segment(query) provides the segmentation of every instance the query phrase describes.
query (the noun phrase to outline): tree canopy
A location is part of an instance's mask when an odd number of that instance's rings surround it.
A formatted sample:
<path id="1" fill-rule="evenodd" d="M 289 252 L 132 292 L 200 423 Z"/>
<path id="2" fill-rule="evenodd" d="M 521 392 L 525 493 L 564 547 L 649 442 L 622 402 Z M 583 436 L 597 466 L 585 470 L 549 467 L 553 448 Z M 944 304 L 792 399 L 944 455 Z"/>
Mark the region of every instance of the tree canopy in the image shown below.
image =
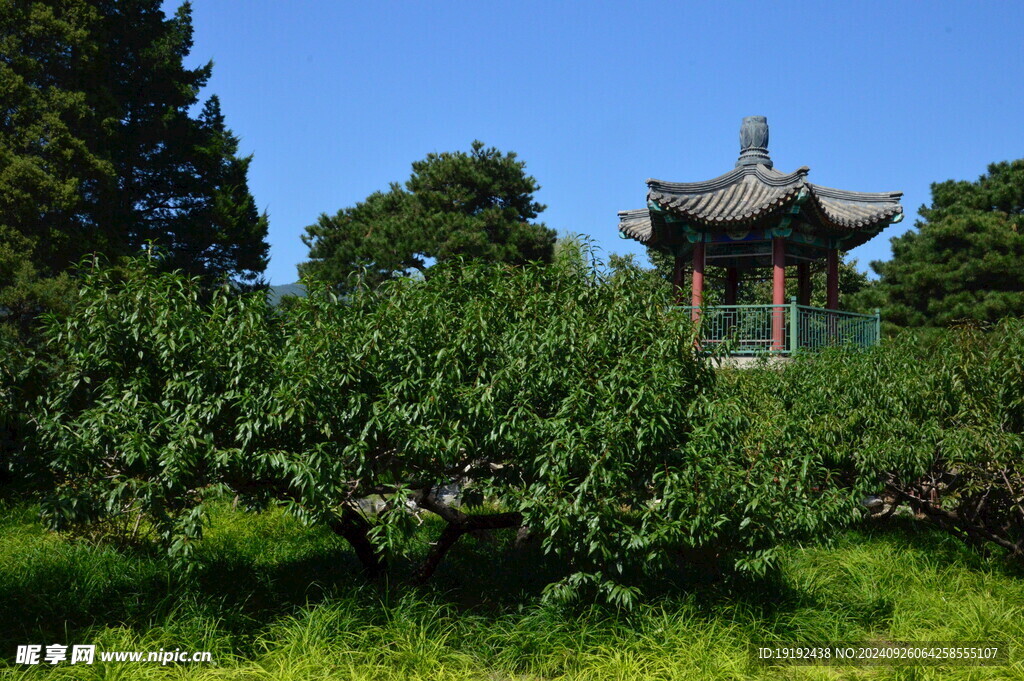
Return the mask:
<path id="1" fill-rule="evenodd" d="M 136 252 L 148 242 L 163 252 L 166 265 L 213 279 L 255 280 L 267 264 L 267 217 L 259 214 L 247 185 L 249 158 L 238 156 L 238 139 L 226 127 L 217 97 L 208 99 L 197 117 L 191 112 L 211 74 L 211 63 L 190 70 L 182 64 L 192 45 L 191 8 L 186 2 L 169 18 L 158 0 L 116 2 L 0 0 L 0 91 L 5 105 L 0 118 L 0 303 L 6 317 L 47 307 L 47 281 L 75 265 L 85 254 L 97 252 L 113 257 Z"/>
<path id="2" fill-rule="evenodd" d="M 893 258 L 886 262 L 873 262 L 872 267 L 881 277 L 877 292 L 883 308 L 883 317 L 899 326 L 944 326 L 956 320 L 994 321 L 1003 317 L 1024 315 L 1024 198 L 1024 159 L 990 165 L 987 173 L 974 182 L 952 180 L 932 185 L 932 205 L 918 209 L 922 219 L 916 223 L 916 230 L 892 239 Z"/>
<path id="3" fill-rule="evenodd" d="M 505 153 L 474 140 L 470 152 L 432 153 L 412 164 L 412 174 L 404 187 L 394 182 L 387 192 L 376 192 L 364 200 L 331 216 L 323 213 L 302 238 L 310 250 L 310 260 L 298 266 L 301 276 L 314 276 L 344 289 L 352 274 L 366 272 L 366 284 L 375 285 L 415 270 L 423 270 L 431 259 L 439 262 L 456 257 L 514 264 L 551 260 L 556 232 L 533 220 L 546 208 L 533 199 L 539 187 L 534 177 L 525 174 L 525 164 L 512 152 Z"/>

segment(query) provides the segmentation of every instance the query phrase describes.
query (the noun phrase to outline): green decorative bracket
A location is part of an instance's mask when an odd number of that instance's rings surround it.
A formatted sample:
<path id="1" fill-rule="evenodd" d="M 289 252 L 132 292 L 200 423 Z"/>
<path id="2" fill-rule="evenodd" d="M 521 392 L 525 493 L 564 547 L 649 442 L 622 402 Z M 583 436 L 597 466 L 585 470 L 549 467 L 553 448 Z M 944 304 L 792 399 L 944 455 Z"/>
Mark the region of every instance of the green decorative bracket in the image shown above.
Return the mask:
<path id="1" fill-rule="evenodd" d="M 790 238 L 792 242 L 805 244 L 820 248 L 827 248 L 832 247 L 828 239 L 819 235 L 810 234 L 800 231 L 795 231 Z"/>
<path id="2" fill-rule="evenodd" d="M 802 201 L 800 197 L 804 194 L 804 190 L 801 190 L 801 194 L 797 198 L 797 203 L 791 206 L 785 211 L 776 231 L 781 232 L 776 236 L 789 237 L 792 232 L 791 225 L 795 217 L 799 215 L 801 211 L 801 206 L 799 205 Z M 780 233 L 784 231 L 786 233 Z"/>
<path id="3" fill-rule="evenodd" d="M 708 243 L 712 241 L 712 234 L 705 232 L 696 230 L 688 224 L 683 223 L 682 228 L 683 232 L 689 243 Z"/>
<path id="4" fill-rule="evenodd" d="M 663 221 L 667 224 L 687 224 L 687 219 L 678 217 L 663 207 L 655 201 L 649 199 L 648 204 L 649 211 L 655 212 L 662 216 Z"/>

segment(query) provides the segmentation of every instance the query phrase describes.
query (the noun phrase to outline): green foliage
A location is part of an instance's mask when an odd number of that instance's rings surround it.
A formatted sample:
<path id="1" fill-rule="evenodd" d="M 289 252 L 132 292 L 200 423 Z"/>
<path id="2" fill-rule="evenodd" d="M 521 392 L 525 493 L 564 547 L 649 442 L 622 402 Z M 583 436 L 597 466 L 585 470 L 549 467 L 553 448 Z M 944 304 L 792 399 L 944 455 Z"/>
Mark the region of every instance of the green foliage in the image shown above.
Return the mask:
<path id="1" fill-rule="evenodd" d="M 325 374 L 308 399 L 345 413 L 360 427 L 350 445 L 351 473 L 342 479 L 359 479 L 359 467 L 371 472 L 349 494 L 360 495 L 379 490 L 401 497 L 425 492 L 454 478 L 467 478 L 507 510 L 517 511 L 546 547 L 593 576 L 598 573 L 619 574 L 627 563 L 649 560 L 649 552 L 664 558 L 663 550 L 678 537 L 662 524 L 666 511 L 655 501 L 673 482 L 662 471 L 685 459 L 681 448 L 691 426 L 678 420 L 697 395 L 710 388 L 711 374 L 694 356 L 687 318 L 664 310 L 664 301 L 652 300 L 639 273 L 605 283 L 570 259 L 565 266 L 514 268 L 476 264 L 436 266 L 425 282 L 395 281 L 376 293 L 360 292 L 344 307 L 315 294 L 300 302 L 303 329 L 317 329 L 315 364 Z M 384 543 L 392 540 L 387 525 L 407 522 L 405 514 L 383 514 L 377 536 Z M 335 335 L 353 340 L 323 344 Z M 345 356 L 331 346 L 350 348 Z"/>
<path id="2" fill-rule="evenodd" d="M 871 263 L 881 277 L 880 292 L 884 301 L 883 317 L 899 326 L 945 326 L 956 320 L 995 321 L 1003 317 L 1024 315 L 1024 233 L 1024 160 L 992 164 L 976 182 L 949 181 L 932 185 L 932 206 L 918 210 L 923 219 L 916 224 L 917 230 L 892 239 L 893 257 L 891 261 Z"/>
<path id="3" fill-rule="evenodd" d="M 545 207 L 532 198 L 539 186 L 533 177 L 525 174 L 525 163 L 517 160 L 515 152 L 504 153 L 475 140 L 470 152 L 432 153 L 412 165 L 412 175 L 403 187 L 393 183 L 388 192 L 378 192 L 359 203 L 332 216 L 323 213 L 315 224 L 307 227 L 303 240 L 310 249 L 310 261 L 299 266 L 301 276 L 314 277 L 347 291 L 352 275 L 366 272 L 365 282 L 372 285 L 407 274 L 411 269 L 422 270 L 430 258 L 439 262 L 456 257 L 517 264 L 551 260 L 555 232 L 533 221 Z"/>
<path id="4" fill-rule="evenodd" d="M 37 415 L 42 469 L 55 471 L 57 485 L 43 507 L 53 526 L 98 526 L 156 535 L 172 553 L 187 559 L 203 527 L 207 498 L 228 492 L 250 506 L 284 503 L 295 515 L 344 535 L 369 569 L 380 555 L 407 555 L 418 519 L 409 508 L 439 516 L 444 524 L 417 573 L 428 578 L 462 534 L 519 527 L 564 568 L 549 579 L 548 596 L 565 599 L 596 591 L 611 603 L 630 604 L 643 577 L 683 564 L 714 572 L 724 566 L 763 575 L 786 540 L 819 536 L 860 516 L 859 499 L 875 492 L 915 509 L 975 545 L 990 541 L 1017 555 L 1024 553 L 1021 518 L 1024 323 L 1010 320 L 989 331 L 967 329 L 922 337 L 910 335 L 862 353 L 838 349 L 800 358 L 783 371 L 766 368 L 726 375 L 723 385 L 695 348 L 688 316 L 671 308 L 671 292 L 624 258 L 607 275 L 568 239 L 549 266 L 444 262 L 424 280 L 402 279 L 356 288 L 343 299 L 323 286 L 277 311 L 261 295 L 237 296 L 222 290 L 206 301 L 200 279 L 158 272 L 159 264 L 144 260 L 123 271 L 94 268 L 87 273 L 75 311 L 48 327 L 49 349 L 60 358 Z M 438 491 L 454 481 L 466 486 L 466 508 L 455 508 Z M 10 395 L 27 381 L 8 371 L 0 388 Z M 366 499 L 380 499 L 379 510 L 366 514 Z"/>
<path id="5" fill-rule="evenodd" d="M 61 313 L 69 310 L 73 293 L 73 282 L 67 274 L 48 276 L 33 262 L 33 242 L 10 227 L 0 225 L 0 337 L 9 340 L 14 340 L 26 346 L 33 343 L 35 326 L 40 315 L 47 311 Z"/>
<path id="6" fill-rule="evenodd" d="M 0 335 L 0 355 L 6 359 L 0 366 L 0 489 L 7 487 L 11 483 L 12 473 L 12 464 L 16 449 L 15 442 L 16 424 L 18 419 L 18 403 L 16 388 L 20 365 L 20 358 L 16 354 L 19 349 L 5 336 Z"/>
<path id="7" fill-rule="evenodd" d="M 257 386 L 271 372 L 273 351 L 280 345 L 262 295 L 240 296 L 220 288 L 205 305 L 206 292 L 199 279 L 155 272 L 158 263 L 146 261 L 124 270 L 93 268 L 85 274 L 77 306 L 65 319 L 52 319 L 46 338 L 63 363 L 45 394 L 38 420 L 43 457 L 39 464 L 53 471 L 57 483 L 44 504 L 44 512 L 53 526 L 95 523 L 153 529 L 172 553 L 188 555 L 190 539 L 200 536 L 203 498 L 233 475 L 240 453 L 239 413 L 249 396 L 248 386 Z"/>
<path id="8" fill-rule="evenodd" d="M 989 331 L 970 327 L 931 334 L 904 333 L 892 341 L 865 352 L 834 351 L 803 357 L 782 371 L 753 370 L 735 378 L 733 389 L 759 424 L 750 433 L 776 445 L 783 459 L 803 450 L 826 451 L 830 465 L 850 486 L 867 494 L 880 494 L 894 507 L 904 504 L 975 546 L 996 545 L 1019 561 L 1024 555 L 1024 392 L 1020 378 L 1024 373 L 1024 320 L 1007 319 Z"/>
<path id="9" fill-rule="evenodd" d="M 192 45 L 191 6 L 184 2 L 171 17 L 166 17 L 158 0 L 103 6 L 100 30 L 90 36 L 101 45 L 95 69 L 87 74 L 104 86 L 84 89 L 90 103 L 103 117 L 105 138 L 86 141 L 102 149 L 112 164 L 117 183 L 104 185 L 94 198 L 95 227 L 112 235 L 105 253 L 133 253 L 149 242 L 164 250 L 164 265 L 214 279 L 230 277 L 252 282 L 265 267 L 268 249 L 266 241 L 267 220 L 257 213 L 245 180 L 249 159 L 237 157 L 238 139 L 226 129 L 217 98 L 207 100 L 199 117 L 193 118 L 190 113 L 212 72 L 212 63 L 188 70 L 183 63 Z"/>
<path id="10" fill-rule="evenodd" d="M 0 1 L 0 91 L 3 95 L 5 113 L 0 118 L 0 239 L 7 244 L 23 240 L 19 247 L 45 275 L 53 275 L 77 260 L 81 253 L 101 246 L 103 238 L 83 215 L 92 199 L 83 189 L 115 182 L 114 168 L 97 144 L 104 116 L 81 88 L 84 73 L 96 66 L 101 47 L 95 38 L 103 20 L 94 3 L 76 0 L 46 2 Z M 7 286 L 6 272 L 0 287 Z"/>
<path id="11" fill-rule="evenodd" d="M 298 412 L 343 409 L 361 428 L 342 480 L 358 481 L 349 492 L 353 497 L 376 491 L 416 500 L 439 484 L 464 477 L 505 510 L 515 510 L 544 547 L 575 571 L 550 593 L 568 596 L 583 588 L 600 590 L 610 601 L 629 601 L 629 573 L 662 569 L 678 560 L 715 566 L 721 560 L 755 572 L 766 569 L 778 540 L 820 532 L 849 515 L 856 499 L 834 487 L 817 451 L 778 462 L 742 444 L 746 417 L 733 405 L 714 401 L 711 369 L 695 354 L 688 316 L 669 311 L 670 291 L 652 289 L 649 274 L 624 265 L 605 281 L 572 257 L 565 257 L 547 268 L 436 267 L 425 282 L 398 280 L 375 293 L 360 291 L 343 307 L 314 294 L 298 304 L 307 316 L 300 328 L 318 330 L 306 339 L 319 349 L 305 353 L 326 377 L 313 383 L 307 403 L 296 390 Z M 384 514 L 377 529 L 379 542 L 401 537 L 407 515 Z M 328 349 L 350 347 L 349 356 Z M 350 342 L 329 341 L 351 335 Z"/>
<path id="12" fill-rule="evenodd" d="M 218 96 L 213 95 L 205 104 L 198 120 L 194 122 L 196 142 L 188 152 L 193 179 L 188 187 L 189 209 L 175 216 L 170 237 L 168 266 L 212 280 L 233 276 L 249 285 L 257 281 L 268 262 L 269 247 L 266 241 L 269 221 L 266 213 L 260 213 L 248 188 L 248 170 L 253 156 L 238 157 L 239 139 L 226 127 Z M 164 243 L 157 238 L 154 243 Z"/>
<path id="13" fill-rule="evenodd" d="M 479 258 L 491 262 L 522 263 L 550 260 L 555 234 L 541 223 L 531 223 L 546 208 L 532 197 L 540 188 L 535 179 L 525 174 L 525 162 L 518 161 L 515 152 L 504 153 L 475 140 L 470 152 L 431 153 L 424 159 L 412 164 L 412 175 L 405 185 L 423 213 L 422 229 L 431 243 L 431 256 L 443 260 L 454 257 Z"/>
<path id="14" fill-rule="evenodd" d="M 393 184 L 388 192 L 376 192 L 353 207 L 343 209 L 333 216 L 321 213 L 316 224 L 307 228 L 303 240 L 310 249 L 310 261 L 299 266 L 300 276 L 333 283 L 339 290 L 345 290 L 355 285 L 357 280 L 373 286 L 406 274 L 413 270 L 421 270 L 426 267 L 425 252 L 427 248 L 422 234 L 414 230 L 409 220 L 409 214 L 413 209 L 413 200 L 399 185 Z"/>
<path id="15" fill-rule="evenodd" d="M 454 542 L 465 532 L 522 526 L 566 568 L 567 578 L 548 591 L 558 597 L 594 590 L 620 605 L 633 601 L 636 577 L 681 563 L 764 572 L 781 540 L 819 533 L 849 518 L 857 497 L 838 484 L 827 454 L 808 448 L 783 456 L 746 438 L 751 424 L 736 399 L 716 400 L 713 369 L 695 350 L 688 315 L 670 309 L 670 291 L 651 287 L 651 275 L 625 262 L 606 277 L 590 266 L 586 250 L 580 258 L 567 253 L 549 266 L 443 262 L 426 280 L 397 279 L 375 288 L 360 286 L 343 301 L 321 288 L 277 313 L 260 297 L 219 294 L 204 304 L 198 279 L 154 272 L 154 263 L 142 262 L 121 274 L 98 268 L 86 275 L 79 303 L 67 320 L 52 322 L 47 339 L 63 353 L 63 364 L 46 396 L 38 428 L 58 485 L 43 507 L 54 526 L 108 524 L 153 530 L 173 553 L 186 557 L 202 528 L 206 497 L 228 491 L 250 504 L 280 501 L 305 520 L 324 523 L 350 540 L 365 563 L 367 546 L 391 555 L 403 554 L 415 522 L 408 505 L 442 516 L 446 526 L 420 573 L 427 578 Z M 455 481 L 470 487 L 485 504 L 459 511 L 437 498 L 438 487 Z M 378 495 L 386 501 L 379 514 L 363 517 L 359 500 Z"/>
<path id="16" fill-rule="evenodd" d="M 182 63 L 192 45 L 191 9 L 186 2 L 168 19 L 157 0 L 123 3 L 93 3 L 80 0 L 38 1 L 3 0 L 0 4 L 0 88 L 6 108 L 0 119 L 0 317 L 21 334 L 41 310 L 58 310 L 54 289 L 68 290 L 64 281 L 50 281 L 73 267 L 85 254 L 99 252 L 112 257 L 136 253 L 149 242 L 163 251 L 165 264 L 216 280 L 230 277 L 251 283 L 266 266 L 266 216 L 259 216 L 247 187 L 248 158 L 238 158 L 238 140 L 226 128 L 216 98 L 211 98 L 197 119 L 189 114 L 211 73 L 210 64 L 189 70 Z M 11 265 L 12 251 L 19 260 Z"/>

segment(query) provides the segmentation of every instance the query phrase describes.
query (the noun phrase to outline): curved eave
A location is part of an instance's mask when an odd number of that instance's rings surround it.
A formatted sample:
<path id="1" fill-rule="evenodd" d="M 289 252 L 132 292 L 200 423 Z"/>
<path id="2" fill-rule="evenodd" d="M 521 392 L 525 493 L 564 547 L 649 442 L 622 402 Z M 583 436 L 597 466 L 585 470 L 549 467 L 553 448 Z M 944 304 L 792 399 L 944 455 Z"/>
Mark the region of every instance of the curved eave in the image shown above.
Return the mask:
<path id="1" fill-rule="evenodd" d="M 700 230 L 716 232 L 751 227 L 759 223 L 767 227 L 776 217 L 799 212 L 815 231 L 839 238 L 846 250 L 866 242 L 888 225 L 902 220 L 901 192 L 872 193 L 847 191 L 813 184 L 806 181 L 807 166 L 787 175 L 763 165 L 742 166 L 709 181 L 692 183 L 675 183 L 648 179 L 648 208 L 619 212 L 619 230 L 623 236 L 656 247 L 672 237 L 667 223 L 685 223 Z"/>
<path id="2" fill-rule="evenodd" d="M 697 192 L 668 191 L 664 183 L 649 183 L 648 201 L 653 210 L 659 209 L 687 222 L 715 228 L 728 228 L 749 224 L 778 211 L 800 199 L 805 186 L 801 175 L 795 174 L 789 176 L 793 181 L 767 184 L 751 172 L 738 177 L 736 181 L 711 191 Z"/>
<path id="3" fill-rule="evenodd" d="M 810 206 L 815 210 L 825 225 L 837 231 L 863 231 L 870 232 L 869 238 L 886 225 L 902 218 L 903 210 L 900 201 L 903 192 L 871 193 L 840 190 L 807 183 L 811 196 Z"/>
<path id="4" fill-rule="evenodd" d="M 889 221 L 880 221 L 867 228 L 855 229 L 851 229 L 845 232 L 838 240 L 837 245 L 841 250 L 848 251 L 861 245 L 869 241 L 881 232 L 893 222 L 898 222 L 899 218 Z"/>
<path id="5" fill-rule="evenodd" d="M 747 177 L 756 178 L 759 182 L 768 186 L 779 187 L 787 187 L 791 185 L 801 183 L 809 171 L 808 167 L 804 166 L 791 173 L 785 174 L 762 165 L 748 165 L 737 167 L 726 173 L 710 180 L 691 183 L 680 183 L 668 182 L 649 178 L 646 183 L 651 190 L 671 194 L 704 194 L 721 190 L 737 183 Z"/>
<path id="6" fill-rule="evenodd" d="M 645 209 L 641 209 L 622 211 L 618 212 L 619 220 L 619 230 L 624 237 L 633 239 L 645 244 L 650 243 L 654 235 L 653 227 L 649 210 Z"/>

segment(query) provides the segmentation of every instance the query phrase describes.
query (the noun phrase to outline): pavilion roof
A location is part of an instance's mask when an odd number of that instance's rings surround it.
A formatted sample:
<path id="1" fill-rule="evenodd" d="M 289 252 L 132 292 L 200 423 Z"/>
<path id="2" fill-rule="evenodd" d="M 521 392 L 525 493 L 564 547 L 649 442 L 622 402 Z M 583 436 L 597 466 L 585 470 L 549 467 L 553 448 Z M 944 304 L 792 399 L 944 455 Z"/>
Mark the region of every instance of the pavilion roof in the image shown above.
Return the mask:
<path id="1" fill-rule="evenodd" d="M 799 212 L 802 228 L 821 234 L 841 237 L 846 249 L 867 241 L 887 225 L 900 219 L 903 211 L 900 201 L 903 192 L 870 193 L 839 190 L 807 182 L 809 170 L 806 166 L 787 174 L 775 170 L 767 153 L 767 126 L 762 118 L 763 138 L 748 142 L 747 121 L 740 137 L 746 144 L 736 168 L 718 177 L 704 182 L 677 183 L 648 179 L 647 208 L 619 212 L 619 229 L 623 236 L 656 247 L 673 243 L 673 223 L 684 223 L 688 228 L 704 232 L 721 232 L 776 227 L 785 216 Z"/>

